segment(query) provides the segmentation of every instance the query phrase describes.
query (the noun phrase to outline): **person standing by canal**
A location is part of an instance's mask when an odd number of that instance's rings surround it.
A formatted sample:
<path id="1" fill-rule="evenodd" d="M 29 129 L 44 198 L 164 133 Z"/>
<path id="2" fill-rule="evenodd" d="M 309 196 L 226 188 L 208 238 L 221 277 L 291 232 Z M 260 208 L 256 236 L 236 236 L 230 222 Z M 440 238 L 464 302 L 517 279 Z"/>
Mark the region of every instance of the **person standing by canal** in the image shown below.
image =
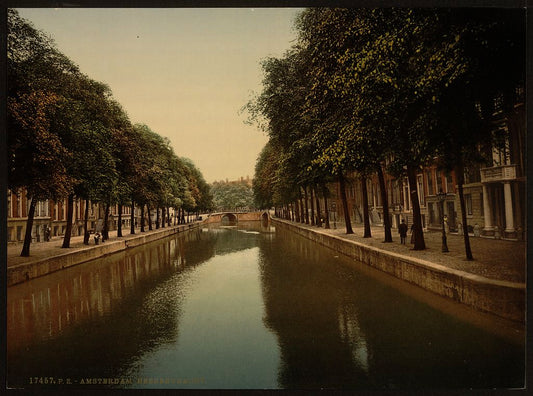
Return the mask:
<path id="1" fill-rule="evenodd" d="M 406 239 L 408 228 L 406 224 L 405 225 L 405 220 L 402 220 L 401 224 L 398 226 L 398 230 L 400 235 L 401 244 L 405 244 L 406 243 Z"/>

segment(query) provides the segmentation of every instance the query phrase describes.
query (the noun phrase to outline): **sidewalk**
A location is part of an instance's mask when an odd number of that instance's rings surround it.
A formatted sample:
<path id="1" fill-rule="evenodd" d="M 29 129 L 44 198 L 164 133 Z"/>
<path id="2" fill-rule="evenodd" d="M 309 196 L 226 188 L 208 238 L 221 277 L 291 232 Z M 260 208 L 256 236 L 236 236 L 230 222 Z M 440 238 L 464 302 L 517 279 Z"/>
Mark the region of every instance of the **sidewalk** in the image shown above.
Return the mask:
<path id="1" fill-rule="evenodd" d="M 442 253 L 442 234 L 438 232 L 424 232 L 424 238 L 427 250 L 419 251 L 412 250 L 413 244 L 409 243 L 411 234 L 408 234 L 406 245 L 401 245 L 398 230 L 392 230 L 393 243 L 384 243 L 384 228 L 380 226 L 371 227 L 372 238 L 362 238 L 364 230 L 362 224 L 352 224 L 354 233 L 347 236 L 344 223 L 337 222 L 335 230 L 331 222 L 331 230 L 323 230 L 342 238 L 355 241 L 380 249 L 425 260 L 451 268 L 493 279 L 522 283 L 526 282 L 526 242 L 500 240 L 478 237 L 470 237 L 470 243 L 474 261 L 466 260 L 463 235 L 447 234 L 448 253 Z M 293 223 L 305 228 L 316 229 L 317 227 L 299 223 Z"/>
<path id="2" fill-rule="evenodd" d="M 21 257 L 20 255 L 23 246 L 22 242 L 8 245 L 7 250 L 7 266 L 11 267 L 16 265 L 34 262 L 58 255 L 85 249 L 95 246 L 93 234 L 90 235 L 89 245 L 83 245 L 83 236 L 75 236 L 71 237 L 69 248 L 62 248 L 63 236 L 52 237 L 49 242 L 32 242 L 30 248 L 30 257 Z M 123 237 L 117 238 L 117 231 L 109 231 L 109 238 L 105 243 L 100 240 L 100 244 L 104 244 L 118 240 L 127 240 L 142 235 L 147 235 L 168 229 L 169 227 L 154 229 L 149 232 L 147 226 L 145 232 L 141 233 L 139 228 L 135 228 L 135 234 L 131 236 L 129 227 L 122 230 Z"/>
<path id="3" fill-rule="evenodd" d="M 363 238 L 363 228 L 361 224 L 353 225 L 354 234 L 346 235 L 343 223 L 337 222 L 336 229 L 331 228 L 328 232 L 345 239 L 352 240 L 377 248 L 425 260 L 451 268 L 493 279 L 522 283 L 526 282 L 526 242 L 521 242 L 498 240 L 471 236 L 470 240 L 474 261 L 466 261 L 463 238 L 464 237 L 452 234 L 447 234 L 448 253 L 441 253 L 441 244 L 442 240 L 440 232 L 424 232 L 426 250 L 420 251 L 412 251 L 412 244 L 400 245 L 398 232 L 393 229 L 393 243 L 383 243 L 384 237 L 383 227 L 372 227 L 372 238 Z M 49 242 L 32 243 L 30 249 L 30 257 L 20 257 L 22 243 L 7 246 L 7 267 L 33 262 L 64 253 L 88 248 L 83 242 L 83 236 L 73 236 L 71 240 L 70 248 L 66 249 L 61 248 L 63 237 L 55 237 Z M 110 241 L 119 239 L 123 240 L 140 235 L 140 230 L 136 229 L 136 235 L 130 235 L 128 229 L 123 231 L 123 238 L 117 238 L 116 231 L 110 231 Z M 312 229 L 317 227 L 298 223 L 299 226 Z M 94 245 L 94 240 L 91 235 L 89 247 Z M 142 234 L 148 234 L 160 231 L 155 229 Z M 409 234 L 407 241 L 411 240 Z"/>

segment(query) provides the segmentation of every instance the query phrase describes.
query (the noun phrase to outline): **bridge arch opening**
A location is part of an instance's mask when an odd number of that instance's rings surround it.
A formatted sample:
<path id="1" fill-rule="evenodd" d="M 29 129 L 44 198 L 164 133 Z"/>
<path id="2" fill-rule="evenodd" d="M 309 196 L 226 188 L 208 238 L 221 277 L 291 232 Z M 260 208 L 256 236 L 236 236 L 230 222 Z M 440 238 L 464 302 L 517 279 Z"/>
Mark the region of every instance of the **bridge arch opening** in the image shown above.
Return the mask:
<path id="1" fill-rule="evenodd" d="M 238 219 L 236 215 L 232 213 L 226 213 L 222 215 L 221 220 L 221 224 L 224 225 L 236 225 L 238 220 Z"/>

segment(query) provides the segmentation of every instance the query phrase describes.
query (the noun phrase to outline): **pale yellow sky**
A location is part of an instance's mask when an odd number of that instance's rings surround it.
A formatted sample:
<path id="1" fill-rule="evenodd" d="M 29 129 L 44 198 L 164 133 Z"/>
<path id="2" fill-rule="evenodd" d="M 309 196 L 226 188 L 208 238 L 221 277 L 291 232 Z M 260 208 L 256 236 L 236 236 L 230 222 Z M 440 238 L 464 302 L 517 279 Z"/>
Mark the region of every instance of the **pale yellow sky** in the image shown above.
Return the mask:
<path id="1" fill-rule="evenodd" d="M 81 70 L 95 80 L 107 83 L 111 88 L 115 97 L 124 107 L 132 122 L 146 123 L 153 131 L 169 138 L 177 155 L 191 158 L 202 172 L 207 182 L 228 178 L 230 180 L 253 175 L 256 158 L 268 138 L 255 127 L 244 124 L 245 115 L 237 114 L 254 92 L 260 92 L 262 77 L 260 60 L 269 56 L 281 57 L 294 41 L 293 21 L 300 9 L 281 8 L 157 9 L 70 9 L 19 9 L 19 14 L 53 37 L 59 49 L 79 66 Z"/>

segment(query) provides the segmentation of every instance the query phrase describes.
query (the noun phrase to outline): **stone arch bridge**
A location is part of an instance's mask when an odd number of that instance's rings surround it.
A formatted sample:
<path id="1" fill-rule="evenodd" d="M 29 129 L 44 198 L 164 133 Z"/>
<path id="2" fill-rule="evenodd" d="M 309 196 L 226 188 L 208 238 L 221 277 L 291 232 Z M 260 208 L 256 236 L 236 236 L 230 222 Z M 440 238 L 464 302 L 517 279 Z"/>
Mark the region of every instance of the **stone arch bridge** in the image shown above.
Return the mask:
<path id="1" fill-rule="evenodd" d="M 234 212 L 226 211 L 228 212 L 211 213 L 204 221 L 204 223 L 227 223 L 231 225 L 235 225 L 241 221 L 269 221 L 270 217 L 268 211 L 244 212 Z"/>

